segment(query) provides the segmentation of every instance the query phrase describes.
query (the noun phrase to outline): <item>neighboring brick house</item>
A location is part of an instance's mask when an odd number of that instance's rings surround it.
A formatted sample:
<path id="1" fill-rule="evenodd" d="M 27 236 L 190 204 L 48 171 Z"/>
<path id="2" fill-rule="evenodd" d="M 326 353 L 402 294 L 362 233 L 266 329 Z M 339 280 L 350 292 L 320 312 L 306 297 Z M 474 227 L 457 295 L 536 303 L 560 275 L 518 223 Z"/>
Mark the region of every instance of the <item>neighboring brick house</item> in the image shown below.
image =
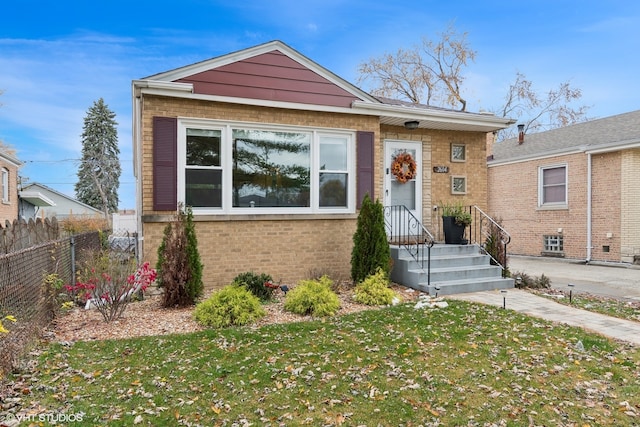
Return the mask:
<path id="1" fill-rule="evenodd" d="M 133 140 L 137 186 L 137 208 L 143 259 L 155 262 L 166 224 L 181 204 L 193 209 L 200 254 L 204 265 L 204 279 L 206 287 L 220 287 L 230 282 L 237 274 L 248 271 L 269 273 L 276 280 L 292 282 L 320 272 L 341 280 L 350 276 L 350 258 L 359 205 L 366 192 L 386 205 L 404 203 L 430 228 L 433 204 L 457 198 L 487 208 L 486 133 L 509 126 L 512 121 L 491 115 L 454 111 L 380 99 L 369 95 L 277 40 L 238 52 L 133 81 Z M 406 151 L 412 154 L 419 170 L 415 177 L 403 185 L 389 174 L 393 154 Z M 452 195 L 452 181 L 458 190 Z"/>
<path id="2" fill-rule="evenodd" d="M 488 162 L 489 212 L 494 218 L 502 218 L 503 225 L 512 236 L 508 253 L 541 256 L 555 256 L 587 261 L 637 262 L 640 257 L 640 110 L 530 135 L 493 144 Z"/>
<path id="3" fill-rule="evenodd" d="M 0 151 L 0 175 L 1 179 L 0 184 L 0 222 L 3 227 L 6 221 L 12 222 L 18 218 L 18 170 L 23 163 L 10 153 L 4 149 Z"/>

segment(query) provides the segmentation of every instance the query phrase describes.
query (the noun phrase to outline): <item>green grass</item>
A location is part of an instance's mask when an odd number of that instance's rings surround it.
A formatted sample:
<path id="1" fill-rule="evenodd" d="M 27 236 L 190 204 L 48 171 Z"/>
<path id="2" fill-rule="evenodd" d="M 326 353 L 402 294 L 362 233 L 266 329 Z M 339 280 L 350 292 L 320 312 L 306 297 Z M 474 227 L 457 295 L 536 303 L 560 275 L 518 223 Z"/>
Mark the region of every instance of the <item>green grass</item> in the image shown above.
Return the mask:
<path id="1" fill-rule="evenodd" d="M 49 345 L 26 377 L 13 379 L 21 384 L 22 411 L 83 413 L 83 425 L 203 425 L 297 425 L 402 426 L 533 425 L 626 426 L 637 425 L 640 418 L 640 349 L 617 343 L 574 327 L 553 324 L 508 310 L 460 301 L 450 301 L 448 309 L 418 310 L 407 304 L 316 321 L 267 326 L 260 328 L 240 327 L 182 335 L 80 343 L 69 346 Z M 579 340 L 585 349 L 576 348 Z"/>
<path id="2" fill-rule="evenodd" d="M 549 296 L 549 290 L 529 290 L 538 295 L 553 299 L 559 303 L 577 308 L 599 313 L 627 320 L 640 321 L 640 301 L 625 301 L 613 298 L 604 297 L 583 293 L 573 293 L 570 299 L 569 292 L 553 290 L 552 295 L 562 295 L 562 297 L 554 296 Z"/>

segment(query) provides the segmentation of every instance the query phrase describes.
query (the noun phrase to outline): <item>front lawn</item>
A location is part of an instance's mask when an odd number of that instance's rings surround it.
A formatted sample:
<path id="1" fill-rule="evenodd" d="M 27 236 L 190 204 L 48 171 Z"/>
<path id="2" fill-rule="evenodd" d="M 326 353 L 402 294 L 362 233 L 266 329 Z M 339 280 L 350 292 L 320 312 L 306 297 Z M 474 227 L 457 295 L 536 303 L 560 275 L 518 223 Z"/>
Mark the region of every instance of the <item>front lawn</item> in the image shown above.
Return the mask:
<path id="1" fill-rule="evenodd" d="M 447 426 L 543 426 L 628 426 L 640 424 L 640 350 L 575 328 L 557 325 L 500 308 L 452 300 L 446 309 L 415 308 L 413 303 L 316 321 L 204 331 L 190 334 L 75 343 L 69 346 L 54 343 L 46 348 L 32 370 L 14 378 L 13 412 L 20 407 L 21 415 L 64 413 L 82 417 L 81 425 L 170 425 L 235 426 L 252 425 Z"/>

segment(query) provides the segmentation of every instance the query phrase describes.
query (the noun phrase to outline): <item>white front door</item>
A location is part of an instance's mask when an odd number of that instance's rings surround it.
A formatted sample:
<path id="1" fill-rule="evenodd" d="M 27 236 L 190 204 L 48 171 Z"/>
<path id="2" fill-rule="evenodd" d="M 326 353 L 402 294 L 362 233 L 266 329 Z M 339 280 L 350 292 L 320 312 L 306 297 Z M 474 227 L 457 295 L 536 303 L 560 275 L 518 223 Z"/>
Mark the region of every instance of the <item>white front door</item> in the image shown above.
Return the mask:
<path id="1" fill-rule="evenodd" d="M 385 159 L 384 206 L 405 206 L 421 223 L 422 219 L 422 147 L 421 142 L 385 140 Z M 398 173 L 394 174 L 394 162 L 399 156 L 402 161 L 402 159 L 411 161 L 411 158 L 415 162 L 416 170 L 412 179 L 406 179 L 407 175 L 411 175 L 409 169 L 409 162 L 402 162 L 402 170 Z M 399 212 L 395 210 L 392 212 Z"/>

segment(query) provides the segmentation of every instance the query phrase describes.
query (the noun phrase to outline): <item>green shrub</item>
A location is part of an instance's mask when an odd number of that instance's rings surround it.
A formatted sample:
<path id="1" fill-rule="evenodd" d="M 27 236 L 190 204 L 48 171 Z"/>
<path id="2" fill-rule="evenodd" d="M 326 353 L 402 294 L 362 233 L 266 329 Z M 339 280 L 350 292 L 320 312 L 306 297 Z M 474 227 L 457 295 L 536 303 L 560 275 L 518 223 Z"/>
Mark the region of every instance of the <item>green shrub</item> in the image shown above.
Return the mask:
<path id="1" fill-rule="evenodd" d="M 551 287 L 551 279 L 543 274 L 538 277 L 531 277 L 527 274 L 523 272 L 514 272 L 511 276 L 515 281 L 515 287 L 523 289 L 527 288 L 532 289 L 547 289 Z"/>
<path id="2" fill-rule="evenodd" d="M 238 275 L 233 279 L 233 283 L 244 287 L 257 297 L 262 301 L 267 301 L 271 299 L 273 295 L 274 288 L 266 287 L 265 283 L 272 280 L 271 276 L 264 273 L 259 275 L 252 272 L 246 272 Z"/>
<path id="3" fill-rule="evenodd" d="M 213 294 L 206 300 L 196 305 L 194 312 L 194 317 L 197 322 L 206 326 L 217 328 L 227 327 L 233 325 L 242 325 L 250 323 L 266 315 L 265 311 L 257 297 L 244 287 L 232 284 L 227 286 Z"/>
<path id="4" fill-rule="evenodd" d="M 369 276 L 363 281 L 356 285 L 354 297 L 355 301 L 362 304 L 373 306 L 386 305 L 390 305 L 396 295 L 394 291 L 389 288 L 390 280 L 383 270 L 379 268 L 375 274 Z"/>
<path id="5" fill-rule="evenodd" d="M 324 316 L 331 316 L 335 314 L 340 307 L 340 302 L 337 295 L 331 289 L 333 282 L 326 276 L 316 280 L 301 280 L 296 287 L 287 293 L 284 304 L 284 309 L 291 312 L 303 315 Z"/>
<path id="6" fill-rule="evenodd" d="M 363 200 L 357 221 L 357 228 L 352 240 L 354 244 L 351 257 L 351 277 L 354 283 L 360 282 L 380 268 L 388 274 L 391 270 L 391 258 L 389 245 L 384 224 L 384 210 L 382 205 L 377 199 L 374 204 L 367 193 Z"/>
<path id="7" fill-rule="evenodd" d="M 158 285 L 163 288 L 163 307 L 186 306 L 192 305 L 202 296 L 203 290 L 202 272 L 203 268 L 197 246 L 197 240 L 191 207 L 187 207 L 185 211 L 179 209 L 175 220 L 167 224 L 165 228 L 162 242 L 158 249 L 156 268 Z"/>

